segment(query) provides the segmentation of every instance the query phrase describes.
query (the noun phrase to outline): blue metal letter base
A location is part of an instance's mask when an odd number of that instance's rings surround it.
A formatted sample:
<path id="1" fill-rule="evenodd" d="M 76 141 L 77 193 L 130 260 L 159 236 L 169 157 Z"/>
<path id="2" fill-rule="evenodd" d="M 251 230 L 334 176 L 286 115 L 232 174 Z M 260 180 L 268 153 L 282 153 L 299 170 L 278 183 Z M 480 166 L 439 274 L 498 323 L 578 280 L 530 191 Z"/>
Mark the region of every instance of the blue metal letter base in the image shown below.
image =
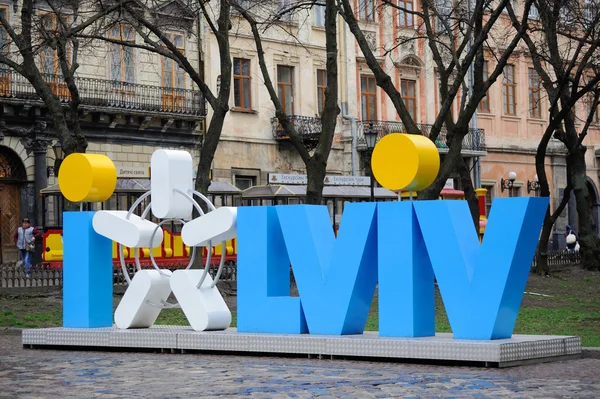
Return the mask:
<path id="1" fill-rule="evenodd" d="M 97 234 L 93 229 L 92 220 L 95 212 L 63 212 L 63 244 L 64 250 L 63 273 L 63 327 L 72 328 L 111 327 L 113 319 L 113 285 L 112 244 L 110 240 Z"/>

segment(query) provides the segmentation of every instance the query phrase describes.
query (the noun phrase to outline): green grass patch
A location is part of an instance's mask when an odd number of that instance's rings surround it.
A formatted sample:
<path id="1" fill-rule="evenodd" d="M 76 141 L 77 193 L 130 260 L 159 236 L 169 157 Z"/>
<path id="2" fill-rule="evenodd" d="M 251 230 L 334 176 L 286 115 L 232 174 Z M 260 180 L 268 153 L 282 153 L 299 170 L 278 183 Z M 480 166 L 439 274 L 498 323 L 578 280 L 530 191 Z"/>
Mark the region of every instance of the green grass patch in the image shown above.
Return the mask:
<path id="1" fill-rule="evenodd" d="M 600 273 L 587 272 L 579 269 L 572 269 L 567 273 L 556 273 L 550 278 L 531 275 L 529 279 L 522 305 L 518 317 L 515 329 L 515 334 L 556 335 L 574 335 L 582 337 L 583 346 L 600 347 Z M 24 328 L 34 328 L 58 326 L 62 325 L 62 301 L 59 295 L 49 296 L 20 296 L 0 296 L 0 326 Z M 164 325 L 188 325 L 187 320 L 180 309 L 170 309 L 162 311 L 156 323 Z M 446 313 L 439 293 L 436 291 L 435 305 L 436 309 L 436 332 L 451 332 Z M 366 325 L 366 330 L 378 331 L 378 307 L 376 294 Z M 236 327 L 235 300 L 228 300 L 232 309 L 232 326 Z M 116 307 L 121 297 L 115 295 L 114 306 Z"/>

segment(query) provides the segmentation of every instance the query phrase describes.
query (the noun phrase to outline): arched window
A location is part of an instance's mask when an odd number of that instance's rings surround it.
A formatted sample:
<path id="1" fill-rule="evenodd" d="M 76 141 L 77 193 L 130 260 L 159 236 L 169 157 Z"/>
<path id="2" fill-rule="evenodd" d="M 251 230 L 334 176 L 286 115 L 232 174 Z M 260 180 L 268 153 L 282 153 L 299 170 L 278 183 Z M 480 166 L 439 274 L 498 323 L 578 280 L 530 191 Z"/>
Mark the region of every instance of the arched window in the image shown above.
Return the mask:
<path id="1" fill-rule="evenodd" d="M 7 181 L 5 180 L 20 182 L 26 180 L 26 174 L 24 166 L 21 160 L 14 151 L 6 147 L 0 146 L 0 180 Z"/>

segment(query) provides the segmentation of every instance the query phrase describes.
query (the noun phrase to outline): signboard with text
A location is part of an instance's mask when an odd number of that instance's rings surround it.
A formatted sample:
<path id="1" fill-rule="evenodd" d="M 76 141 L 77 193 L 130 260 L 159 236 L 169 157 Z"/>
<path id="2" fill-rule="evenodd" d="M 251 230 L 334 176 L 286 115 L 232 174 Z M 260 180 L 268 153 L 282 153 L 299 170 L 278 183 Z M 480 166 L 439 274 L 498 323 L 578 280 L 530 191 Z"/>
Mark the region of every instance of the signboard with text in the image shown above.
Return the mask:
<path id="1" fill-rule="evenodd" d="M 327 175 L 324 180 L 325 185 L 346 186 L 370 186 L 370 178 L 367 176 L 351 176 Z M 293 174 L 285 174 L 269 173 L 268 178 L 269 184 L 288 184 L 307 185 L 307 175 Z"/>
<path id="2" fill-rule="evenodd" d="M 132 179 L 137 178 L 150 178 L 150 172 L 149 168 L 139 167 L 117 167 L 117 178 L 130 178 Z"/>

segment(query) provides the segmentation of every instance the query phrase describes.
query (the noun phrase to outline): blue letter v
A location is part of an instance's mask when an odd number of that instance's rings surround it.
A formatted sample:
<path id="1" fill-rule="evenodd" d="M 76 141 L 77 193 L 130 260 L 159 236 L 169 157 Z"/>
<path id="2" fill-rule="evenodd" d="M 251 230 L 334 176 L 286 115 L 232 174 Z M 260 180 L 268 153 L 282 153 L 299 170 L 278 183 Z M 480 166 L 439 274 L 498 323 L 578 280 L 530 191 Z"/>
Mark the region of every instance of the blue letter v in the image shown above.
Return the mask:
<path id="1" fill-rule="evenodd" d="M 483 242 L 479 244 L 467 203 L 463 201 L 416 201 L 414 206 L 434 272 L 455 338 L 485 340 L 511 338 L 533 258 L 538 243 L 540 230 L 549 201 L 545 198 L 522 197 L 518 198 L 494 199 Z"/>
<path id="2" fill-rule="evenodd" d="M 346 205 L 343 216 L 343 228 L 339 229 L 337 240 L 334 235 L 327 207 L 306 205 L 276 207 L 285 243 L 292 266 L 309 332 L 313 334 L 361 334 L 365 327 L 377 280 L 376 203 L 354 203 Z"/>

